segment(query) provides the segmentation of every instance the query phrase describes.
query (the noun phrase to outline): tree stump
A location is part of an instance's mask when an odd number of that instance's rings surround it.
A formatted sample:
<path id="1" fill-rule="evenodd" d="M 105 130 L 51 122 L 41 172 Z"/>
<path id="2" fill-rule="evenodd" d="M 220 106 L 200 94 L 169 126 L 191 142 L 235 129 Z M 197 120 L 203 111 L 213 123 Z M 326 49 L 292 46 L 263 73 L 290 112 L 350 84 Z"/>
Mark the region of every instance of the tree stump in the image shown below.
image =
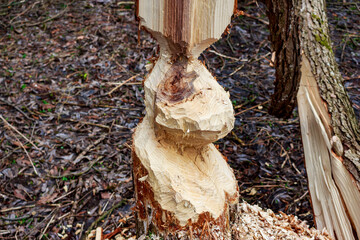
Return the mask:
<path id="1" fill-rule="evenodd" d="M 238 202 L 238 187 L 233 172 L 222 155 L 212 143 L 231 131 L 234 124 L 233 108 L 228 94 L 197 58 L 203 50 L 220 38 L 230 21 L 235 5 L 234 0 L 199 0 L 195 1 L 161 0 L 139 0 L 137 4 L 137 13 L 141 27 L 145 28 L 159 43 L 160 47 L 159 57 L 144 83 L 146 115 L 135 131 L 133 138 L 133 171 L 136 200 L 137 230 L 139 238 L 154 234 L 165 239 L 227 239 L 229 235 L 229 205 Z"/>

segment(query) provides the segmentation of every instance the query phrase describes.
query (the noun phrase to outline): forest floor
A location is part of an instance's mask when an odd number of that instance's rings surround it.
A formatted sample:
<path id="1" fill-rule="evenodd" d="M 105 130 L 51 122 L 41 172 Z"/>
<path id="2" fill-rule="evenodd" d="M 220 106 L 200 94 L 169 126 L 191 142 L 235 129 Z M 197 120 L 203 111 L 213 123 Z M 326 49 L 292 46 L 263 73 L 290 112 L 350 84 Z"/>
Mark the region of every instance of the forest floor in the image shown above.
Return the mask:
<path id="1" fill-rule="evenodd" d="M 145 31 L 138 32 L 138 26 L 134 14 L 134 2 L 116 0 L 58 1 L 51 0 L 23 1 L 0 1 L 0 219 L 0 239 L 80 239 L 97 226 L 102 226 L 106 234 L 118 229 L 125 238 L 134 236 L 134 216 L 131 209 L 134 203 L 131 169 L 131 155 L 132 133 L 144 114 L 142 82 L 146 75 L 145 65 L 157 55 L 157 44 Z M 236 175 L 242 199 L 252 204 L 295 215 L 313 226 L 312 213 L 307 183 L 297 110 L 295 109 L 291 118 L 286 120 L 275 118 L 267 113 L 269 98 L 273 92 L 274 70 L 271 66 L 271 47 L 268 38 L 267 20 L 264 6 L 254 1 L 244 1 L 237 6 L 248 15 L 234 18 L 230 32 L 202 54 L 200 58 L 219 82 L 230 94 L 236 115 L 235 129 L 226 137 L 215 143 L 227 158 Z M 360 2 L 342 1 L 329 1 L 327 6 L 334 52 L 355 110 L 359 117 L 360 110 Z"/>

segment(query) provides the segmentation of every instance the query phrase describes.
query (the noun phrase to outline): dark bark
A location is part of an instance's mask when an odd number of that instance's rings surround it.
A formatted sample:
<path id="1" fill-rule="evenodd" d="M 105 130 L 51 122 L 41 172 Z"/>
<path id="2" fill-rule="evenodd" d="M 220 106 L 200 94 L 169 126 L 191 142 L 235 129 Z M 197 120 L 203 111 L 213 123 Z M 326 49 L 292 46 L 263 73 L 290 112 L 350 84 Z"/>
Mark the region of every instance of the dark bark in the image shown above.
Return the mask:
<path id="1" fill-rule="evenodd" d="M 276 72 L 275 91 L 271 99 L 271 104 L 269 113 L 278 117 L 286 118 L 290 116 L 295 105 L 301 74 L 301 49 L 303 49 L 305 55 L 309 60 L 313 67 L 312 71 L 316 77 L 320 93 L 327 106 L 332 121 L 331 125 L 334 135 L 338 136 L 344 146 L 345 164 L 347 168 L 358 181 L 360 181 L 360 132 L 359 125 L 350 101 L 342 82 L 342 78 L 339 72 L 331 45 L 326 14 L 325 1 L 309 0 L 305 4 L 311 5 L 313 10 L 309 10 L 300 11 L 300 7 L 304 2 L 300 0 L 263 0 L 268 9 L 267 13 L 269 20 L 270 37 L 269 37 L 276 55 L 275 64 Z M 311 17 L 306 19 L 307 15 Z M 301 35 L 299 29 L 301 29 Z"/>
<path id="2" fill-rule="evenodd" d="M 301 76 L 300 67 L 301 58 L 300 51 L 299 26 L 298 16 L 294 15 L 294 8 L 292 0 L 263 0 L 267 7 L 267 15 L 269 19 L 269 26 L 270 34 L 269 38 L 276 56 L 275 61 L 276 74 L 275 87 L 275 91 L 271 98 L 271 104 L 269 109 L 269 113 L 278 117 L 286 118 L 290 117 L 295 106 L 297 93 Z"/>

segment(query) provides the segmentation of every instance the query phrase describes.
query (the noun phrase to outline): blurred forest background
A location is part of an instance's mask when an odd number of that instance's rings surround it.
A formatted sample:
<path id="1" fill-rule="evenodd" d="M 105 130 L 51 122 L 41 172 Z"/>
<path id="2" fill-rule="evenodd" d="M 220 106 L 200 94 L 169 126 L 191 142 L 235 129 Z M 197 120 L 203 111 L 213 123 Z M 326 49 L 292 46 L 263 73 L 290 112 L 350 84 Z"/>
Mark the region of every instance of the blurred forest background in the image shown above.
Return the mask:
<path id="1" fill-rule="evenodd" d="M 138 30 L 133 1 L 105 0 L 20 0 L 8 1 L 0 0 L 0 239 L 80 239 L 97 226 L 103 226 L 106 234 L 121 226 L 121 235 L 126 238 L 134 236 L 134 216 L 131 209 L 134 203 L 131 169 L 131 147 L 133 130 L 144 115 L 142 83 L 147 74 L 145 66 L 156 60 L 158 44 L 146 32 Z M 236 116 L 235 128 L 228 136 L 216 143 L 234 170 L 238 181 L 242 199 L 262 207 L 295 215 L 313 225 L 297 111 L 287 120 L 275 118 L 267 113 L 269 98 L 273 92 L 274 70 L 271 60 L 271 48 L 265 7 L 259 1 L 239 1 L 238 7 L 246 13 L 233 19 L 230 33 L 201 54 L 200 58 L 219 82 L 230 94 Z M 334 53 L 358 118 L 360 113 L 360 2 L 347 0 L 341 1 L 327 1 L 327 8 Z"/>

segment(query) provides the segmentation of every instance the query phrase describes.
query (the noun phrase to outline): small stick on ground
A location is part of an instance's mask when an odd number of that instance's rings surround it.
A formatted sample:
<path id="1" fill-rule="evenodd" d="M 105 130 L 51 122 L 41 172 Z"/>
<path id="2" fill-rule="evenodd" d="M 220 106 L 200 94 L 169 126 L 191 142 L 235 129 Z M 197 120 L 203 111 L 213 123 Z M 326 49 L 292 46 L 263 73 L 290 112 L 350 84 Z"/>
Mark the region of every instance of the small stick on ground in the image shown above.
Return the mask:
<path id="1" fill-rule="evenodd" d="M 271 54 L 273 53 L 270 52 L 265 55 L 257 59 L 254 59 L 247 62 L 248 63 L 254 63 L 263 59 L 264 58 L 265 58 Z M 239 67 L 230 74 L 228 75 L 231 76 L 235 74 L 235 73 L 239 71 L 244 67 L 246 63 L 245 63 Z"/>
<path id="2" fill-rule="evenodd" d="M 12 107 L 18 111 L 23 115 L 29 120 L 33 121 L 36 120 L 30 117 L 23 111 L 18 107 L 5 99 L 0 97 L 0 101 L 4 102 L 6 105 L 7 103 L 7 105 Z"/>
<path id="3" fill-rule="evenodd" d="M 229 59 L 236 61 L 244 61 L 244 60 L 237 58 L 225 55 L 218 52 L 214 50 L 208 50 L 208 52 L 214 53 L 216 55 L 224 58 Z"/>
<path id="4" fill-rule="evenodd" d="M 99 226 L 96 230 L 96 236 L 95 240 L 102 240 L 103 232 L 102 228 L 100 227 Z"/>
<path id="5" fill-rule="evenodd" d="M 34 170 L 34 173 L 39 177 L 41 177 L 36 168 L 33 162 L 31 157 L 30 156 L 28 152 L 24 146 L 14 133 L 10 130 L 10 131 L 12 134 L 16 139 L 25 152 Z M 1 118 L 1 114 L 0 116 Z"/>
<path id="6" fill-rule="evenodd" d="M 9 127 L 17 133 L 28 142 L 37 150 L 41 152 L 42 152 L 35 144 L 20 132 L 13 126 L 8 122 L 7 121 L 4 117 L 3 119 L 3 117 L 0 113 L 0 119 L 5 123 L 5 127 L 7 125 Z"/>
<path id="7" fill-rule="evenodd" d="M 86 237 L 97 224 L 104 219 L 109 215 L 117 208 L 123 205 L 124 203 L 125 202 L 121 201 L 120 202 L 113 206 L 111 209 L 104 213 L 95 220 L 87 230 L 85 235 L 83 239 L 84 240 Z"/>
<path id="8" fill-rule="evenodd" d="M 71 2 L 66 6 L 64 10 L 55 15 L 51 17 L 46 19 L 46 20 L 35 23 L 26 24 L 25 26 L 27 27 L 31 27 L 40 25 L 51 21 L 61 16 L 68 10 L 68 6 L 74 2 L 73 0 L 72 2 Z M 22 25 L 20 26 L 18 27 L 20 27 L 24 26 Z"/>
<path id="9" fill-rule="evenodd" d="M 35 6 L 35 5 L 40 3 L 40 1 L 37 1 L 35 2 L 27 8 L 22 12 L 16 16 L 12 19 L 11 19 L 9 23 L 11 23 L 9 24 L 13 23 L 13 21 L 24 14 Z"/>
<path id="10" fill-rule="evenodd" d="M 308 189 L 302 196 L 296 199 L 295 199 L 294 203 L 301 201 L 304 197 L 307 197 L 305 196 L 309 193 Z"/>
<path id="11" fill-rule="evenodd" d="M 80 176 L 84 174 L 90 170 L 99 160 L 103 159 L 103 156 L 101 156 L 96 159 L 97 160 L 92 161 L 89 165 L 89 167 L 82 171 L 78 172 L 73 172 L 68 174 L 60 175 L 61 176 L 48 175 L 48 177 L 56 179 L 61 179 L 66 177 L 67 179 L 67 177 L 76 176 Z"/>
<path id="12" fill-rule="evenodd" d="M 33 205 L 29 205 L 14 207 L 5 209 L 1 209 L 0 212 L 2 213 L 11 211 L 18 210 L 25 208 L 34 208 L 35 206 L 35 204 L 31 204 Z"/>
<path id="13" fill-rule="evenodd" d="M 69 220 L 68 225 L 70 225 L 72 226 L 74 222 L 74 216 L 76 213 L 81 192 L 83 185 L 83 181 L 81 177 L 80 177 L 78 181 L 75 197 L 75 199 L 73 203 L 72 210 L 71 208 L 72 215 Z"/>
<path id="14" fill-rule="evenodd" d="M 99 139 L 97 139 L 94 143 L 90 145 L 77 156 L 73 163 L 76 164 L 82 160 L 86 153 L 90 151 L 90 149 L 97 145 L 98 144 L 105 139 L 106 135 L 107 134 L 102 134 L 104 135 L 101 135 Z"/>
<path id="15" fill-rule="evenodd" d="M 110 95 L 115 91 L 128 82 L 129 82 L 139 76 L 141 74 L 138 74 L 133 76 L 121 83 L 106 94 L 106 95 Z"/>
<path id="16" fill-rule="evenodd" d="M 11 151 L 5 156 L 1 159 L 0 160 L 0 164 L 2 164 L 2 163 L 5 159 L 9 157 L 15 152 L 19 149 L 21 148 L 19 147 L 16 148 Z"/>
<path id="17" fill-rule="evenodd" d="M 257 107 L 265 104 L 269 102 L 271 100 L 266 100 L 268 101 L 263 102 L 252 107 L 246 109 L 235 114 L 234 116 L 237 116 L 248 111 L 253 109 Z"/>
<path id="18" fill-rule="evenodd" d="M 50 220 L 47 224 L 46 226 L 40 235 L 39 240 L 43 239 L 43 237 L 45 234 L 48 228 L 53 221 L 55 216 L 55 214 L 53 214 Z"/>
<path id="19" fill-rule="evenodd" d="M 96 126 L 102 128 L 109 129 L 110 127 L 106 125 L 94 123 L 85 121 L 80 121 L 68 118 L 59 118 L 64 121 L 74 122 L 82 124 Z"/>

